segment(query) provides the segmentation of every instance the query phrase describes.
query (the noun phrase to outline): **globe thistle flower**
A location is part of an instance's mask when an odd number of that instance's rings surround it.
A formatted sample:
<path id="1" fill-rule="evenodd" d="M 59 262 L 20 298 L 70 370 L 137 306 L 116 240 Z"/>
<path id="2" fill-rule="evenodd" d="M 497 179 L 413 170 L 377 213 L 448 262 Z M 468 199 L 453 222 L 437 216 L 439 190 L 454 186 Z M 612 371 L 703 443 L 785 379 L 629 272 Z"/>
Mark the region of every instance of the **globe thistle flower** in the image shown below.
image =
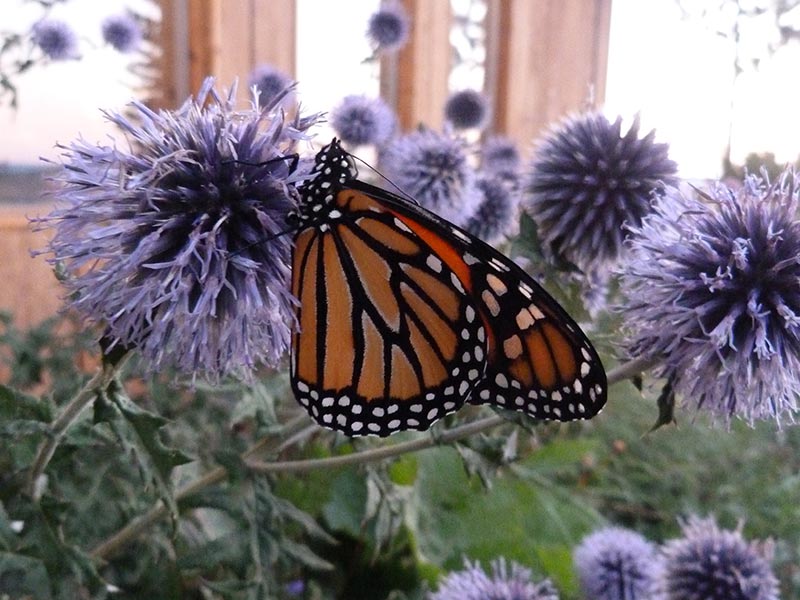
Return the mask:
<path id="1" fill-rule="evenodd" d="M 396 118 L 391 108 L 380 98 L 373 99 L 362 95 L 351 95 L 344 98 L 332 111 L 330 115 L 330 122 L 337 135 L 347 144 L 352 145 L 372 144 L 378 146 L 385 144 L 395 130 Z"/>
<path id="2" fill-rule="evenodd" d="M 699 197 L 671 189 L 641 226 L 631 228 L 630 257 L 622 272 L 622 290 L 626 297 L 623 314 L 630 333 L 626 342 L 629 354 L 659 362 L 656 373 L 670 379 L 676 394 L 712 415 L 729 422 L 736 415 L 750 423 L 760 419 L 789 417 L 797 410 L 800 364 L 800 224 L 798 217 L 799 178 L 789 170 L 773 185 L 755 175 L 747 177 L 742 188 L 734 191 L 720 184 Z"/>
<path id="3" fill-rule="evenodd" d="M 395 52 L 402 48 L 407 42 L 410 29 L 410 20 L 404 8 L 399 2 L 393 1 L 383 2 L 380 9 L 371 15 L 368 23 L 367 36 L 378 51 L 385 52 Z"/>
<path id="4" fill-rule="evenodd" d="M 501 136 L 492 136 L 483 143 L 481 150 L 481 168 L 484 172 L 498 175 L 505 180 L 516 182 L 518 177 L 521 165 L 521 158 L 516 145 L 511 139 Z"/>
<path id="5" fill-rule="evenodd" d="M 482 129 L 488 122 L 490 113 L 488 100 L 481 92 L 468 89 L 452 93 L 448 98 L 445 104 L 445 119 L 457 129 L 466 129 L 473 128 Z"/>
<path id="6" fill-rule="evenodd" d="M 63 169 L 57 176 L 59 199 L 66 203 L 38 222 L 39 227 L 53 229 L 49 250 L 65 274 L 71 306 L 105 330 L 105 338 L 124 347 L 137 347 L 153 371 L 168 365 L 193 375 L 202 373 L 213 379 L 229 373 L 246 376 L 259 363 L 275 364 L 289 345 L 293 300 L 287 287 L 292 236 L 285 235 L 285 218 L 292 206 L 289 156 L 315 118 L 286 123 L 275 109 L 261 109 L 255 96 L 251 110 L 235 111 L 235 85 L 226 97 L 219 96 L 208 79 L 197 96 L 177 110 L 154 112 L 135 102 L 136 124 L 116 112 L 106 115 L 128 138 L 129 148 L 100 146 L 79 140 L 63 147 Z"/>
<path id="7" fill-rule="evenodd" d="M 474 173 L 468 163 L 463 142 L 450 136 L 425 129 L 397 138 L 387 145 L 380 156 L 382 168 L 388 179 L 426 208 L 459 225 L 463 224 L 472 216 L 481 200 L 481 195 L 476 186 Z"/>
<path id="8" fill-rule="evenodd" d="M 127 53 L 137 49 L 143 37 L 142 28 L 136 19 L 130 14 L 124 13 L 122 14 L 108 16 L 101 24 L 101 30 L 104 41 L 118 51 L 123 53 Z"/>
<path id="9" fill-rule="evenodd" d="M 734 531 L 720 529 L 713 519 L 701 519 L 694 516 L 683 525 L 683 537 L 666 543 L 663 548 L 664 567 L 655 589 L 666 600 L 779 600 L 778 582 L 771 569 L 772 550 L 770 544 L 756 544 L 745 540 L 738 529 Z"/>
<path id="10" fill-rule="evenodd" d="M 429 593 L 428 600 L 558 600 L 558 594 L 552 583 L 548 580 L 533 584 L 531 571 L 513 562 L 509 565 L 501 558 L 491 562 L 492 574 L 487 574 L 478 563 L 471 564 L 465 560 L 465 570 L 452 573 L 443 579 L 436 593 Z"/>
<path id="11" fill-rule="evenodd" d="M 268 64 L 263 64 L 254 68 L 251 72 L 248 79 L 248 87 L 257 89 L 259 93 L 259 102 L 261 106 L 270 106 L 276 99 L 280 98 L 280 105 L 284 108 L 288 108 L 294 102 L 294 95 L 292 91 L 286 92 L 291 89 L 294 82 L 288 75 Z"/>
<path id="12" fill-rule="evenodd" d="M 473 215 L 466 221 L 464 228 L 469 232 L 490 244 L 496 243 L 513 230 L 517 220 L 518 195 L 498 177 L 480 177 L 477 182 L 477 187 L 482 197 Z"/>
<path id="13" fill-rule="evenodd" d="M 659 559 L 655 547 L 637 532 L 618 527 L 606 527 L 586 536 L 574 551 L 574 562 L 585 597 L 594 600 L 646 600 L 650 598 L 654 579 L 659 569 Z"/>
<path id="14" fill-rule="evenodd" d="M 547 251 L 558 259 L 571 262 L 585 270 L 601 268 L 616 260 L 623 247 L 623 224 L 638 226 L 651 207 L 651 194 L 662 190 L 662 183 L 673 183 L 677 165 L 667 157 L 668 146 L 654 142 L 654 130 L 640 139 L 637 119 L 625 134 L 621 134 L 621 117 L 612 124 L 600 113 L 590 113 L 567 119 L 551 131 L 538 146 L 525 183 L 528 200 L 527 208 L 539 227 L 539 233 Z"/>
<path id="15" fill-rule="evenodd" d="M 48 18 L 41 20 L 34 25 L 31 32 L 33 43 L 49 58 L 53 60 L 65 60 L 77 57 L 77 38 L 71 27 L 63 21 Z"/>

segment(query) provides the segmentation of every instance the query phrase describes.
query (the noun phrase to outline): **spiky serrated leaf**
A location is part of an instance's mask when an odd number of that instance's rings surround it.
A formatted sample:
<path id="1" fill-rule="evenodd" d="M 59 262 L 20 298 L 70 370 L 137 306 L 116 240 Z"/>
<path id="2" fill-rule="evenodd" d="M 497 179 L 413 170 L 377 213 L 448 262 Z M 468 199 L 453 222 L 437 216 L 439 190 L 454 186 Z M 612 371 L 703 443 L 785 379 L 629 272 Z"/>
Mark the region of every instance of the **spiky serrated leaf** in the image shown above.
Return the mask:
<path id="1" fill-rule="evenodd" d="M 319 556 L 315 553 L 306 545 L 295 542 L 290 539 L 284 539 L 281 546 L 282 550 L 291 557 L 303 565 L 312 569 L 322 571 L 331 571 L 334 567 L 332 564 Z"/>
<path id="2" fill-rule="evenodd" d="M 49 423 L 54 419 L 54 408 L 52 402 L 47 398 L 39 398 L 24 393 L 4 385 L 0 385 L 0 422 L 5 423 L 16 420 L 29 420 Z"/>
<path id="3" fill-rule="evenodd" d="M 0 552 L 0 592 L 3 598 L 34 598 L 38 600 L 49 600 L 52 596 L 50 579 L 46 568 L 41 560 L 28 556 L 7 552 Z"/>
<path id="4" fill-rule="evenodd" d="M 169 422 L 164 418 L 143 409 L 130 400 L 120 386 L 112 385 L 95 401 L 95 421 L 108 423 L 125 451 L 135 462 L 145 484 L 153 486 L 158 496 L 168 508 L 173 524 L 177 523 L 178 508 L 173 495 L 173 488 L 170 477 L 173 468 L 191 461 L 191 458 L 179 450 L 167 447 L 161 440 L 160 429 Z"/>

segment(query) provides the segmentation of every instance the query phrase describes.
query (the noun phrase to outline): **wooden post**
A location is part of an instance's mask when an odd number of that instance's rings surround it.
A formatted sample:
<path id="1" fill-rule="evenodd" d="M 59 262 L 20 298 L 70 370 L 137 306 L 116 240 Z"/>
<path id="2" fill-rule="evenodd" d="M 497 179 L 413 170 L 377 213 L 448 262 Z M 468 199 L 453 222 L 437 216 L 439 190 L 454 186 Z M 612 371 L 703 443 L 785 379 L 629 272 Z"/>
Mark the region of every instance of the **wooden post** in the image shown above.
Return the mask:
<path id="1" fill-rule="evenodd" d="M 296 14 L 296 0 L 160 0 L 163 21 L 162 28 L 162 41 L 166 57 L 163 63 L 164 81 L 176 90 L 171 94 L 179 105 L 187 95 L 196 93 L 206 76 L 215 76 L 220 87 L 227 88 L 238 78 L 241 99 L 249 98 L 244 92 L 249 74 L 256 65 L 267 63 L 293 77 L 295 72 Z M 189 74 L 178 73 L 176 69 L 185 69 Z"/>
<path id="2" fill-rule="evenodd" d="M 490 0 L 488 21 L 492 26 L 488 34 L 489 53 L 494 56 L 489 65 L 496 65 L 496 70 L 486 78 L 493 88 L 488 91 L 494 102 L 495 130 L 513 138 L 524 148 L 544 131 L 547 126 L 573 111 L 577 111 L 592 103 L 600 104 L 604 98 L 610 22 L 611 0 Z"/>
<path id="3" fill-rule="evenodd" d="M 396 91 L 395 107 L 401 129 L 407 131 L 422 123 L 437 130 L 442 126 L 444 105 L 447 97 L 452 52 L 449 40 L 451 17 L 449 0 L 402 0 L 412 23 L 408 44 L 398 53 L 395 66 L 393 58 L 383 59 L 381 71 L 381 91 L 390 90 Z M 394 81 L 386 80 L 395 77 Z"/>

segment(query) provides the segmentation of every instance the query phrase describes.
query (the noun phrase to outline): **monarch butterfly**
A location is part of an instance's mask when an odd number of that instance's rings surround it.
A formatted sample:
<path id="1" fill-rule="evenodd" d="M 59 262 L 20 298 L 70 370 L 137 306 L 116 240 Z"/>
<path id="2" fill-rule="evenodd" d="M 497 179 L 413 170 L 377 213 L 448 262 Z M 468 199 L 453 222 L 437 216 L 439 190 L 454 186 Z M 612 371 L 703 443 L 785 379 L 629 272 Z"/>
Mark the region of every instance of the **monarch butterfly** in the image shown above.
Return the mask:
<path id="1" fill-rule="evenodd" d="M 352 435 L 387 436 L 400 430 L 424 430 L 440 418 L 459 409 L 464 403 L 489 404 L 525 412 L 535 418 L 565 421 L 590 418 L 599 412 L 606 400 L 606 376 L 598 354 L 573 319 L 515 263 L 472 235 L 404 198 L 358 180 L 354 160 L 335 139 L 318 153 L 310 177 L 300 188 L 300 201 L 290 220 L 296 225 L 292 263 L 292 291 L 298 302 L 296 309 L 297 329 L 292 339 L 291 384 L 297 399 L 320 425 Z"/>

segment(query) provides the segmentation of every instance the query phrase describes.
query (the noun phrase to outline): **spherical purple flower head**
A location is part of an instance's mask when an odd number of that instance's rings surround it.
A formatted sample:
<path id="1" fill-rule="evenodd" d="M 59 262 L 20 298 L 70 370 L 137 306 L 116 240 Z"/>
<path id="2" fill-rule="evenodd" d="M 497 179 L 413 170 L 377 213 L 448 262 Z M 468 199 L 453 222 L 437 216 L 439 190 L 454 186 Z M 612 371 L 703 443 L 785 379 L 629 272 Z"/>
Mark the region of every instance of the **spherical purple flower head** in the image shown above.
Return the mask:
<path id="1" fill-rule="evenodd" d="M 284 108 L 289 108 L 294 101 L 294 94 L 292 90 L 293 80 L 283 72 L 268 64 L 264 64 L 256 67 L 250 72 L 248 87 L 251 88 L 255 86 L 259 93 L 259 102 L 260 106 L 269 106 L 273 104 L 276 99 L 280 99 L 280 105 Z"/>
<path id="2" fill-rule="evenodd" d="M 123 53 L 127 53 L 137 49 L 143 37 L 142 27 L 139 23 L 131 14 L 123 13 L 109 16 L 102 22 L 101 27 L 102 36 L 105 42 L 111 46 L 116 50 Z"/>
<path id="3" fill-rule="evenodd" d="M 399 2 L 393 1 L 383 2 L 380 9 L 371 15 L 368 23 L 367 36 L 378 51 L 387 52 L 395 52 L 402 48 L 407 42 L 410 28 L 410 20 L 404 8 Z"/>
<path id="4" fill-rule="evenodd" d="M 246 376 L 259 363 L 275 364 L 289 346 L 293 300 L 287 288 L 292 237 L 285 234 L 285 217 L 293 204 L 288 192 L 289 156 L 315 118 L 285 123 L 278 112 L 259 108 L 255 100 L 251 110 L 235 111 L 235 85 L 226 98 L 219 96 L 208 79 L 197 96 L 175 111 L 153 112 L 136 102 L 137 124 L 114 112 L 107 117 L 127 135 L 130 148 L 99 146 L 80 140 L 65 146 L 58 197 L 67 203 L 38 222 L 40 226 L 54 229 L 49 249 L 66 272 L 72 307 L 105 329 L 106 337 L 126 347 L 137 347 L 153 371 L 165 365 L 213 379 L 229 373 Z"/>
<path id="5" fill-rule="evenodd" d="M 331 125 L 338 136 L 348 145 L 358 145 L 369 144 L 379 146 L 385 144 L 394 132 L 396 125 L 396 116 L 390 107 L 380 98 L 371 98 L 361 95 L 351 95 L 346 97 L 331 111 L 330 118 Z"/>
<path id="6" fill-rule="evenodd" d="M 606 527 L 586 536 L 574 551 L 574 562 L 585 597 L 594 600 L 646 600 L 651 598 L 650 594 L 655 576 L 659 572 L 660 560 L 654 546 L 638 533 L 620 527 Z"/>
<path id="7" fill-rule="evenodd" d="M 550 131 L 539 145 L 529 171 L 525 185 L 529 200 L 527 206 L 538 227 L 545 249 L 559 259 L 571 262 L 584 270 L 601 269 L 615 261 L 623 248 L 624 224 L 638 226 L 651 209 L 651 194 L 662 189 L 662 183 L 671 184 L 677 165 L 668 158 L 668 146 L 654 142 L 654 131 L 640 139 L 637 119 L 625 134 L 621 134 L 621 117 L 612 124 L 600 113 L 590 113 L 568 118 Z"/>
<path id="8" fill-rule="evenodd" d="M 481 169 L 487 173 L 497 174 L 505 180 L 516 181 L 518 177 L 521 165 L 521 158 L 517 146 L 511 139 L 501 136 L 492 136 L 483 143 L 481 150 Z"/>
<path id="9" fill-rule="evenodd" d="M 33 43 L 40 48 L 43 53 L 49 58 L 55 60 L 65 60 L 77 57 L 77 39 L 75 34 L 71 27 L 66 23 L 62 21 L 54 19 L 43 19 L 34 25 L 31 32 Z"/>
<path id="10" fill-rule="evenodd" d="M 488 122 L 490 113 L 488 99 L 478 91 L 466 89 L 452 93 L 448 98 L 445 104 L 445 119 L 457 129 L 466 129 L 473 128 L 482 129 Z"/>
<path id="11" fill-rule="evenodd" d="M 779 600 L 778 582 L 771 569 L 772 549 L 770 544 L 758 544 L 746 541 L 740 531 L 721 530 L 713 520 L 694 517 L 683 525 L 683 538 L 667 542 L 662 549 L 663 569 L 656 585 L 656 592 L 661 594 L 664 600 Z"/>
<path id="12" fill-rule="evenodd" d="M 472 216 L 481 200 L 481 195 L 477 189 L 474 172 L 468 163 L 464 143 L 460 140 L 447 135 L 429 130 L 421 130 L 397 138 L 386 146 L 380 156 L 382 169 L 387 177 L 402 190 L 418 201 L 422 206 L 459 225 L 464 224 Z"/>
<path id="13" fill-rule="evenodd" d="M 492 562 L 492 575 L 488 575 L 481 567 L 479 563 L 471 564 L 465 560 L 465 570 L 451 573 L 443 579 L 437 592 L 428 594 L 429 600 L 558 600 L 558 594 L 552 583 L 548 580 L 533 584 L 531 570 L 511 561 L 510 568 L 503 557 Z"/>
<path id="14" fill-rule="evenodd" d="M 627 298 L 623 313 L 630 334 L 626 343 L 630 354 L 659 361 L 658 374 L 672 379 L 676 394 L 725 421 L 736 415 L 751 423 L 757 419 L 792 417 L 800 390 L 800 265 L 800 221 L 797 214 L 800 179 L 788 171 L 773 185 L 755 176 L 746 177 L 743 188 L 735 191 L 720 185 L 701 197 L 687 196 L 672 188 L 640 227 L 631 229 L 629 259 L 622 272 L 622 290 Z"/>
<path id="15" fill-rule="evenodd" d="M 466 221 L 464 228 L 469 232 L 490 244 L 495 244 L 511 233 L 516 225 L 518 214 L 518 194 L 499 178 L 500 177 L 480 177 L 477 182 L 477 186 L 482 198 L 473 215 Z"/>

